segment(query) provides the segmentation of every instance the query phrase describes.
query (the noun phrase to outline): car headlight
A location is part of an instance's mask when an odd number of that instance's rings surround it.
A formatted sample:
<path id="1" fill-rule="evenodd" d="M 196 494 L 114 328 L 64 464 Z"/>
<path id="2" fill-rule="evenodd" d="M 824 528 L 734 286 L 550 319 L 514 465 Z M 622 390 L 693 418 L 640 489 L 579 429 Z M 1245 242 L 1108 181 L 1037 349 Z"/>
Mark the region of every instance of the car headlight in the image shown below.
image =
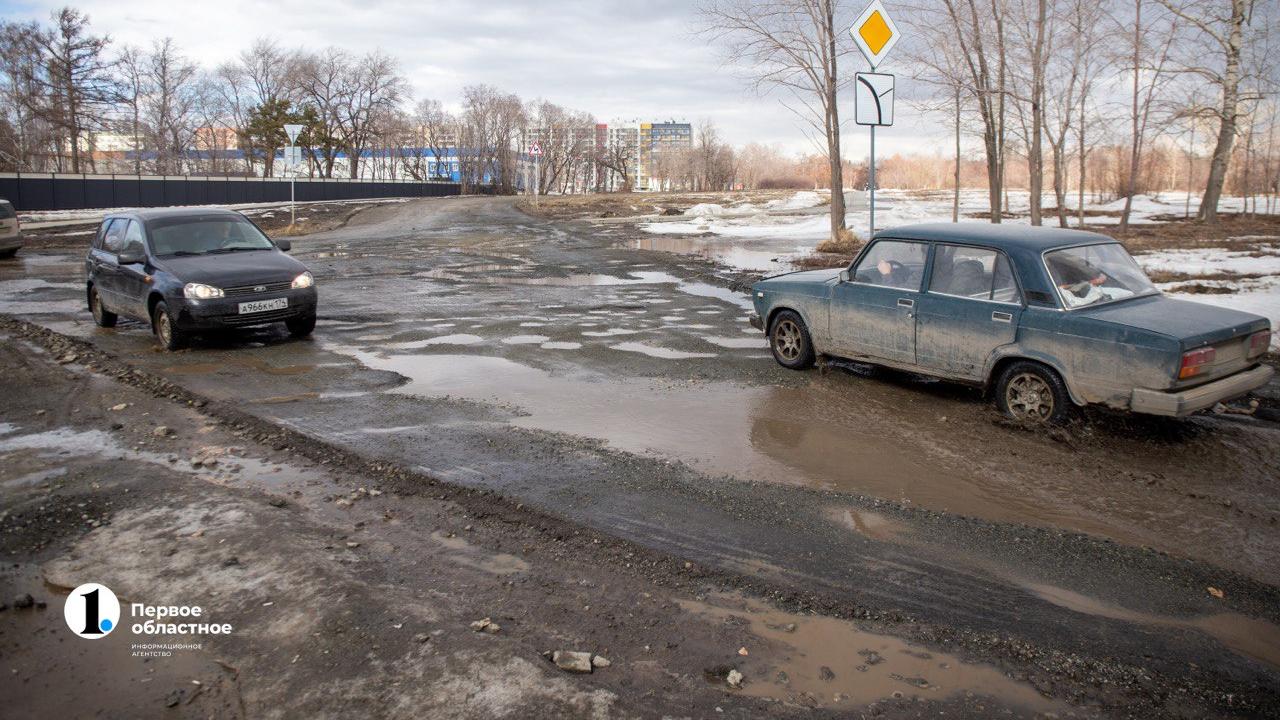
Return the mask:
<path id="1" fill-rule="evenodd" d="M 192 299 L 211 299 L 224 297 L 224 291 L 219 288 L 199 283 L 187 283 L 183 289 L 184 297 Z"/>
<path id="2" fill-rule="evenodd" d="M 308 271 L 294 278 L 292 282 L 292 289 L 303 289 L 312 287 L 314 284 L 314 279 L 312 274 Z"/>

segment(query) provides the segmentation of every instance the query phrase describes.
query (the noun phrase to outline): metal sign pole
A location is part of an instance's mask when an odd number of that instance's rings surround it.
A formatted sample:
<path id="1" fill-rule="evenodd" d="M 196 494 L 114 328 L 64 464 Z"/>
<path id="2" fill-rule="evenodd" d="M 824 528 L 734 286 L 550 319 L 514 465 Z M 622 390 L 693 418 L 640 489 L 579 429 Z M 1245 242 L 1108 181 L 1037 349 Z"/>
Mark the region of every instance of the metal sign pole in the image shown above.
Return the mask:
<path id="1" fill-rule="evenodd" d="M 869 179 L 870 183 L 869 194 L 870 224 L 870 233 L 867 240 L 874 238 L 875 222 L 875 195 L 876 187 L 875 172 L 876 168 L 875 149 L 875 145 L 876 125 L 870 126 L 870 148 Z"/>

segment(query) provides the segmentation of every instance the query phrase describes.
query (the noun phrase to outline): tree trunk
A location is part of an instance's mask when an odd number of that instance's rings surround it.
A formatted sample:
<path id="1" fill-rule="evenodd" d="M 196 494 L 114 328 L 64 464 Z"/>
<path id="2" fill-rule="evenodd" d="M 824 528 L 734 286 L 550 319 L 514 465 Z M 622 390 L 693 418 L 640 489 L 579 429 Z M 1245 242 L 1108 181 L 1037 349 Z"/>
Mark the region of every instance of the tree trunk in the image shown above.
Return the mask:
<path id="1" fill-rule="evenodd" d="M 959 215 L 961 170 L 961 95 L 958 87 L 955 93 L 955 159 L 952 222 L 957 224 Z"/>
<path id="2" fill-rule="evenodd" d="M 1037 33 L 1032 58 L 1032 91 L 1031 96 L 1032 134 L 1028 156 L 1028 161 L 1030 176 L 1030 221 L 1033 226 L 1040 226 L 1042 221 L 1043 162 L 1042 139 L 1044 87 L 1044 59 L 1045 27 L 1047 23 L 1047 0 L 1039 0 L 1038 10 Z"/>
<path id="3" fill-rule="evenodd" d="M 1078 205 L 1077 212 L 1079 229 L 1083 229 L 1085 217 L 1085 191 L 1087 167 L 1086 124 L 1086 113 L 1085 96 L 1082 92 L 1081 98 L 1078 136 L 1079 146 L 1078 150 L 1079 172 L 1077 194 L 1078 192 Z"/>
<path id="4" fill-rule="evenodd" d="M 1135 17 L 1133 41 L 1133 64 L 1131 68 L 1133 75 L 1132 104 L 1132 119 L 1130 161 L 1126 190 L 1126 200 L 1122 213 L 1119 232 L 1127 232 L 1136 185 L 1140 156 L 1141 135 L 1139 119 L 1139 108 L 1142 28 L 1141 22 L 1142 0 L 1135 0 Z"/>
<path id="5" fill-rule="evenodd" d="M 1245 17 L 1245 0 L 1232 0 L 1232 20 L 1226 49 L 1226 62 L 1222 89 L 1221 124 L 1212 158 L 1205 192 L 1198 213 L 1198 219 L 1208 223 L 1217 223 L 1217 207 L 1221 196 L 1236 132 L 1241 68 L 1242 29 Z"/>
<path id="6" fill-rule="evenodd" d="M 831 237 L 834 241 L 838 241 L 846 228 L 845 216 L 846 210 L 843 189 L 843 174 L 840 137 L 840 127 L 837 100 L 837 92 L 839 81 L 837 62 L 836 28 L 834 18 L 834 0 L 827 0 L 824 4 L 824 31 L 828 54 L 828 67 L 824 68 L 826 89 L 826 131 L 828 146 L 831 191 L 830 214 Z M 874 228 L 870 229 L 874 235 Z"/>

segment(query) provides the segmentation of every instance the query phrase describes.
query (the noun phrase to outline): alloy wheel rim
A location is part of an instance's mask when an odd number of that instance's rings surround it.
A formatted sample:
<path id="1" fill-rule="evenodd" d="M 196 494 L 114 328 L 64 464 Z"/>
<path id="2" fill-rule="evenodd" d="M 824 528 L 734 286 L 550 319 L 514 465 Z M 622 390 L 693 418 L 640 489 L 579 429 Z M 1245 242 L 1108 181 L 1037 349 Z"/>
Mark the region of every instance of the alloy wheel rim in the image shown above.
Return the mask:
<path id="1" fill-rule="evenodd" d="M 167 313 L 161 312 L 158 318 L 158 334 L 162 342 L 167 345 L 170 341 L 171 330 L 169 320 Z"/>
<path id="2" fill-rule="evenodd" d="M 801 354 L 802 337 L 798 326 L 792 320 L 782 320 L 775 331 L 775 349 L 786 361 L 795 360 Z"/>
<path id="3" fill-rule="evenodd" d="M 1010 382 L 1006 391 L 1006 399 L 1007 405 L 1015 416 L 1022 419 L 1040 422 L 1047 420 L 1054 410 L 1054 400 L 1052 390 L 1044 379 L 1033 373 L 1021 373 Z"/>

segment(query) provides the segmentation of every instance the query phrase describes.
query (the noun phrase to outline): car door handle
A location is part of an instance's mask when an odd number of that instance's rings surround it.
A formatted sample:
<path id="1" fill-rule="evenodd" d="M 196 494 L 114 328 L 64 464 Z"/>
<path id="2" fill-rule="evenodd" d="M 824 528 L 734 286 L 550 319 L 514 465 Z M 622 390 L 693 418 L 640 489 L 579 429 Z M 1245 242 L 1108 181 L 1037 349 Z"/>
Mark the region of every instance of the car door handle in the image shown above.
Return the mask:
<path id="1" fill-rule="evenodd" d="M 897 300 L 897 304 L 899 307 L 910 308 L 914 307 L 914 302 L 912 299 L 904 298 L 900 298 Z"/>
<path id="2" fill-rule="evenodd" d="M 1012 319 L 1012 314 L 1007 312 L 993 311 L 991 317 L 992 321 L 1003 323 L 1011 323 Z"/>

